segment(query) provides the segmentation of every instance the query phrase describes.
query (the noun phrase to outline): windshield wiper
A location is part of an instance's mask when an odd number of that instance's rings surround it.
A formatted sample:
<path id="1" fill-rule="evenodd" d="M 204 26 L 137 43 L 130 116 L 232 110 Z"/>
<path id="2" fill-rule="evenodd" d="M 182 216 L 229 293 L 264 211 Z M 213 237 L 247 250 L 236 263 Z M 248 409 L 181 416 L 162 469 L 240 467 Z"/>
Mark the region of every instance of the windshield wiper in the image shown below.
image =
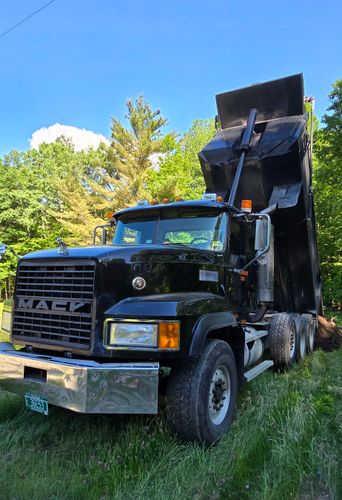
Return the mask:
<path id="1" fill-rule="evenodd" d="M 170 246 L 190 246 L 189 244 L 185 243 L 175 243 L 169 242 L 167 243 L 163 243 L 163 244 L 165 247 Z"/>

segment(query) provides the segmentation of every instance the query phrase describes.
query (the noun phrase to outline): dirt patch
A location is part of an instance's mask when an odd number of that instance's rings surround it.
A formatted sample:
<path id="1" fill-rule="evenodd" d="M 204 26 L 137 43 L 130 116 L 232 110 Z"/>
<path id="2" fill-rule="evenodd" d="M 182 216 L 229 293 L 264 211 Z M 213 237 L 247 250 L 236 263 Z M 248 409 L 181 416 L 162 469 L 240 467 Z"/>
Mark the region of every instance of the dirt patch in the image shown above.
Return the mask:
<path id="1" fill-rule="evenodd" d="M 342 329 L 337 326 L 335 322 L 326 318 L 322 316 L 318 316 L 318 329 L 316 335 L 315 342 L 315 346 L 329 352 L 337 349 L 342 346 Z"/>

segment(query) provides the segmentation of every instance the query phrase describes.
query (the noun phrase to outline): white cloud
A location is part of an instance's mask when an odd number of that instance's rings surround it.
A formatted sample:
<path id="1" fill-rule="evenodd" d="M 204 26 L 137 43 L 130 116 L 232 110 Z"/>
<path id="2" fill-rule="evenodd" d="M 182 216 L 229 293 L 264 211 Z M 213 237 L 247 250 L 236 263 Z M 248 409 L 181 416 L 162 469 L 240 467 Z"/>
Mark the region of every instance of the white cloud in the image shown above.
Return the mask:
<path id="1" fill-rule="evenodd" d="M 77 127 L 56 123 L 48 127 L 43 127 L 34 132 L 30 140 L 30 147 L 37 149 L 41 143 L 54 143 L 59 137 L 63 136 L 71 140 L 74 146 L 76 151 L 86 150 L 90 148 L 96 149 L 101 143 L 109 144 L 108 139 L 102 135 L 89 130 L 77 128 Z"/>

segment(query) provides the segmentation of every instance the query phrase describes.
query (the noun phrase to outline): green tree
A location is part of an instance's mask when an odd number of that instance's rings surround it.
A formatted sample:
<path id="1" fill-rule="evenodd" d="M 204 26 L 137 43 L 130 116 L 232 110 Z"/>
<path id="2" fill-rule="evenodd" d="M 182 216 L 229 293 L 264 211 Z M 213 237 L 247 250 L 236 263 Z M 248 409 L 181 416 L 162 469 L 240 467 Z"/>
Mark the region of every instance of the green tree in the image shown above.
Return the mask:
<path id="1" fill-rule="evenodd" d="M 58 221 L 68 234 L 66 241 L 73 244 L 83 244 L 89 242 L 93 228 L 102 222 L 107 212 L 120 209 L 133 204 L 140 198 L 148 197 L 146 181 L 148 172 L 153 167 L 153 161 L 160 156 L 165 155 L 175 147 L 176 140 L 173 132 L 163 135 L 161 129 L 167 125 L 167 120 L 161 116 L 159 110 L 153 111 L 141 95 L 135 102 L 128 100 L 127 105 L 128 110 L 126 116 L 129 125 L 127 129 L 118 119 L 112 118 L 112 138 L 110 148 L 104 145 L 95 151 L 74 155 L 74 168 L 69 169 L 68 175 L 63 181 L 58 183 L 58 193 L 63 205 L 57 216 Z"/>
<path id="2" fill-rule="evenodd" d="M 189 131 L 185 133 L 178 143 L 174 152 L 166 156 L 160 163 L 159 169 L 151 170 L 148 176 L 148 188 L 153 198 L 158 199 L 180 197 L 186 199 L 194 199 L 200 197 L 205 190 L 204 182 L 198 157 L 198 154 L 201 150 L 210 140 L 214 136 L 215 132 L 214 120 L 209 119 L 205 120 L 195 120 L 192 125 Z"/>
<path id="3" fill-rule="evenodd" d="M 103 211 L 98 207 L 100 202 L 92 190 L 91 183 L 98 183 L 104 175 L 108 153 L 104 147 L 84 152 L 75 152 L 72 144 L 63 138 L 52 144 L 42 144 L 37 150 L 33 149 L 25 152 L 12 151 L 0 161 L 0 241 L 12 246 L 17 253 L 22 255 L 31 251 L 46 248 L 56 247 L 56 237 L 63 236 L 69 244 L 90 243 L 93 228 L 96 223 L 102 221 Z M 8 252 L 0 265 L 0 293 L 7 296 L 12 293 L 17 260 Z"/>
<path id="4" fill-rule="evenodd" d="M 73 151 L 63 176 L 53 181 L 59 202 L 59 209 L 53 214 L 60 227 L 60 231 L 68 245 L 77 245 L 91 244 L 93 230 L 95 226 L 104 222 L 104 218 L 111 203 L 111 190 L 107 183 L 108 173 L 114 174 L 109 158 L 109 148 L 103 143 L 99 148 L 86 151 L 75 152 Z"/>
<path id="5" fill-rule="evenodd" d="M 342 205 L 342 87 L 342 80 L 337 80 L 330 95 L 330 105 L 322 120 L 324 126 L 316 132 L 315 137 L 314 186 L 318 236 L 321 265 L 324 281 L 324 300 L 327 305 L 341 306 L 342 288 L 342 223 L 341 219 Z"/>
<path id="6" fill-rule="evenodd" d="M 56 166 L 51 164 L 51 154 L 47 155 L 50 161 L 46 161 L 46 149 L 40 153 L 34 150 L 21 153 L 13 150 L 0 161 L 0 240 L 12 246 L 18 254 L 24 254 L 31 251 L 52 245 L 58 233 L 58 226 L 53 216 L 49 215 L 49 209 L 56 208 L 57 199 L 56 194 L 51 187 L 52 171 Z M 7 254 L 2 262 L 0 274 L 0 290 L 4 289 L 6 295 L 11 295 L 17 260 L 11 254 Z"/>
<path id="7" fill-rule="evenodd" d="M 123 208 L 133 204 L 140 198 L 148 197 L 147 184 L 147 176 L 153 165 L 153 160 L 168 154 L 175 148 L 176 142 L 175 134 L 171 132 L 163 135 L 162 130 L 168 123 L 166 119 L 162 117 L 158 109 L 153 111 L 141 95 L 136 101 L 128 100 L 127 105 L 128 111 L 126 115 L 129 125 L 128 129 L 118 120 L 112 117 L 112 138 L 109 157 L 115 174 L 108 172 L 105 190 L 99 190 L 111 203 L 110 208 L 114 209 Z"/>

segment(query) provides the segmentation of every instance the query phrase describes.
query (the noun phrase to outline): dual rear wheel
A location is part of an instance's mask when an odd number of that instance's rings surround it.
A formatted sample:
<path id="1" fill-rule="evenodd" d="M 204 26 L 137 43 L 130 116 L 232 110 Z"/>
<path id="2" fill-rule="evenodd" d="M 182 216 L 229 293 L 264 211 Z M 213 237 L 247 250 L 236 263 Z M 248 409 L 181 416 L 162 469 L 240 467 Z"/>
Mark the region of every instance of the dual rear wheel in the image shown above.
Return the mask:
<path id="1" fill-rule="evenodd" d="M 276 368 L 281 369 L 287 369 L 296 361 L 302 360 L 305 356 L 313 351 L 316 326 L 312 315 L 306 314 L 296 317 L 286 313 L 276 314 L 272 319 L 270 331 L 270 352 Z"/>

